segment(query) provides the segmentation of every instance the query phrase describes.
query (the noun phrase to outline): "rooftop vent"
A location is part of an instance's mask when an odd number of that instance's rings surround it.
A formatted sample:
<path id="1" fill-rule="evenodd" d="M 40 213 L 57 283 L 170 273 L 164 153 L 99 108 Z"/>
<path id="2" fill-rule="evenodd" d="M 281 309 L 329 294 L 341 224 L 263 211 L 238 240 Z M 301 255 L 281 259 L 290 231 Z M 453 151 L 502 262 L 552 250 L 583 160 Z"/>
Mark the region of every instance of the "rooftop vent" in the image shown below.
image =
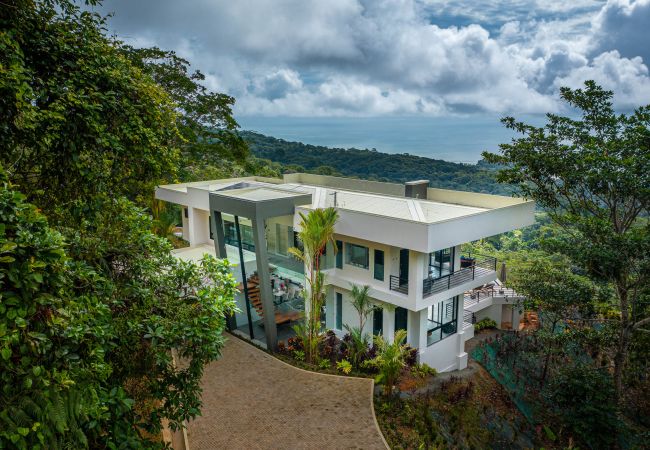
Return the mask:
<path id="1" fill-rule="evenodd" d="M 414 181 L 410 181 L 405 183 L 405 197 L 424 199 L 425 201 L 427 198 L 427 189 L 429 185 L 429 180 L 418 180 Z"/>

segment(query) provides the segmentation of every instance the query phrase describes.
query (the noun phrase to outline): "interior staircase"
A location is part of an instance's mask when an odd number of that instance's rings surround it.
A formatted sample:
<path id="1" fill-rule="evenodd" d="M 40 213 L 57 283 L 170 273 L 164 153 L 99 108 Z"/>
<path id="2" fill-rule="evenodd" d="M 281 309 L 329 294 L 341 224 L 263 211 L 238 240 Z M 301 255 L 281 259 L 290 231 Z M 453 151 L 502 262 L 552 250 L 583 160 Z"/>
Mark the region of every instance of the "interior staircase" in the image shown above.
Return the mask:
<path id="1" fill-rule="evenodd" d="M 258 275 L 254 274 L 247 279 L 247 283 L 248 295 L 250 303 L 254 308 L 263 321 L 264 313 L 259 284 L 260 286 L 260 281 Z M 296 311 L 292 311 L 282 312 L 275 310 L 275 321 L 276 325 L 287 323 L 299 319 L 301 314 Z M 243 284 L 239 284 L 238 288 L 243 294 Z"/>

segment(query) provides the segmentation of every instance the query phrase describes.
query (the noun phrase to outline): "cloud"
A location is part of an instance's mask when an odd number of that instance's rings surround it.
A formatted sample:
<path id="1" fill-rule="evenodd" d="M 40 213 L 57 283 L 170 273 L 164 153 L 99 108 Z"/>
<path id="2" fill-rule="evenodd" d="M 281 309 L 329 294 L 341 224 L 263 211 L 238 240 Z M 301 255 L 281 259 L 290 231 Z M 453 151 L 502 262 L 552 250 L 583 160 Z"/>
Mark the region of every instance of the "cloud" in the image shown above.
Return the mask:
<path id="1" fill-rule="evenodd" d="M 484 0 L 280 0 L 273 2 L 257 0 L 116 1 L 108 1 L 101 10 L 116 12 L 109 22 L 110 28 L 127 41 L 177 50 L 205 73 L 208 86 L 237 97 L 236 113 L 247 115 L 367 115 L 416 114 L 437 115 L 479 112 L 514 113 L 555 111 L 559 109 L 557 90 L 562 85 L 578 86 L 587 78 L 594 78 L 616 92 L 619 107 L 629 107 L 650 101 L 647 48 L 650 0 L 625 1 L 576 0 L 568 4 L 544 0 L 507 0 L 498 4 Z"/>
<path id="2" fill-rule="evenodd" d="M 640 56 L 646 63 L 650 61 L 650 48 L 648 44 L 650 40 L 650 0 L 610 0 L 595 17 L 594 24 L 596 39 L 594 53 L 599 54 L 606 51 L 617 50 L 623 57 L 630 58 Z"/>

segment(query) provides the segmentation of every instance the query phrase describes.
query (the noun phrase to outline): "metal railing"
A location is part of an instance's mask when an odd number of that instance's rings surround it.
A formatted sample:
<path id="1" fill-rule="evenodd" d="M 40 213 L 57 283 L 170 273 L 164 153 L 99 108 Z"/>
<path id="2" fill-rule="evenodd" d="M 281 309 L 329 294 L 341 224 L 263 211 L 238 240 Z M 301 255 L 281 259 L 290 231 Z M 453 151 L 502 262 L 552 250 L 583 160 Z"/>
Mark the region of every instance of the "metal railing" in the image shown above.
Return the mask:
<path id="1" fill-rule="evenodd" d="M 518 300 L 525 297 L 521 294 L 517 293 L 514 289 L 501 286 L 490 286 L 486 287 L 481 287 L 464 293 L 464 303 L 466 307 L 479 303 L 484 300 L 491 298 L 503 298 L 508 302 L 511 300 Z"/>
<path id="2" fill-rule="evenodd" d="M 469 281 L 473 280 L 478 276 L 484 275 L 489 271 L 496 272 L 496 258 L 487 256 L 479 256 L 481 257 L 472 259 L 471 265 L 450 274 L 437 278 L 428 278 L 423 281 L 423 297 L 427 297 L 437 293 L 445 291 Z"/>
<path id="3" fill-rule="evenodd" d="M 408 278 L 401 277 L 393 275 L 390 275 L 390 290 L 396 291 L 404 294 L 408 294 Z"/>
<path id="4" fill-rule="evenodd" d="M 476 323 L 476 318 L 474 313 L 465 310 L 463 314 L 463 328 L 466 328 Z"/>

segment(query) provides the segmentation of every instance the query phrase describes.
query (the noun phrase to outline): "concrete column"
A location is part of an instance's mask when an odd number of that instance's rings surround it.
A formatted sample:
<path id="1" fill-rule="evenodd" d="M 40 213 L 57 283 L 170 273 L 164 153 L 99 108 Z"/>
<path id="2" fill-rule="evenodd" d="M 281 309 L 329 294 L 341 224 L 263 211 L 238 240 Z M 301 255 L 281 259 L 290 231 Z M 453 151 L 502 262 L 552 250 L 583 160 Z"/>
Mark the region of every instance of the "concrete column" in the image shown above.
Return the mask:
<path id="1" fill-rule="evenodd" d="M 196 208 L 190 207 L 188 209 L 189 235 L 190 246 L 196 246 L 209 241 L 209 215 L 207 211 Z"/>
<path id="2" fill-rule="evenodd" d="M 420 301 L 422 298 L 423 274 L 425 269 L 424 266 L 424 258 L 425 254 L 411 250 L 409 252 L 409 298 L 414 300 L 416 302 Z"/>
<path id="3" fill-rule="evenodd" d="M 217 258 L 223 259 L 227 258 L 227 255 L 225 245 L 225 240 L 222 215 L 220 211 L 214 211 L 213 214 L 212 226 L 212 230 L 214 238 L 215 252 Z"/>
<path id="4" fill-rule="evenodd" d="M 394 342 L 395 324 L 395 311 L 394 307 L 387 305 L 383 308 L 383 335 L 385 340 L 390 343 Z"/>
<path id="5" fill-rule="evenodd" d="M 326 287 L 326 297 L 325 301 L 326 305 L 326 328 L 331 330 L 335 329 L 336 325 L 336 303 L 334 291 L 331 287 Z"/>
<path id="6" fill-rule="evenodd" d="M 413 347 L 419 348 L 420 324 L 419 316 L 419 312 L 408 310 L 407 317 L 407 343 Z"/>
<path id="7" fill-rule="evenodd" d="M 187 239 L 191 247 L 196 245 L 195 228 L 195 208 L 188 206 L 188 216 L 187 220 L 188 226 L 188 234 Z"/>
<path id="8" fill-rule="evenodd" d="M 454 256 L 454 271 L 456 271 L 460 270 L 460 265 L 461 249 L 461 245 L 457 245 L 456 247 L 455 245 Z"/>
<path id="9" fill-rule="evenodd" d="M 428 313 L 428 309 L 424 309 L 419 311 L 408 311 L 408 334 L 407 341 L 410 345 L 423 351 L 427 349 Z"/>
<path id="10" fill-rule="evenodd" d="M 181 216 L 182 218 L 182 227 L 183 231 L 182 238 L 189 242 L 189 220 L 187 216 L 186 218 L 186 210 L 189 217 L 189 212 L 187 206 L 182 206 Z"/>
<path id="11" fill-rule="evenodd" d="M 277 332 L 275 320 L 275 312 L 272 295 L 268 258 L 265 235 L 264 220 L 260 218 L 256 218 L 252 221 L 252 225 L 256 256 L 257 270 L 260 282 L 259 288 L 264 312 L 264 323 L 267 345 L 267 349 L 271 351 L 275 350 L 277 346 Z"/>
<path id="12" fill-rule="evenodd" d="M 457 369 L 461 370 L 467 367 L 468 356 L 465 350 L 465 333 L 463 327 L 464 324 L 463 319 L 464 312 L 463 301 L 463 296 L 459 294 L 456 298 L 458 304 L 457 327 Z"/>

